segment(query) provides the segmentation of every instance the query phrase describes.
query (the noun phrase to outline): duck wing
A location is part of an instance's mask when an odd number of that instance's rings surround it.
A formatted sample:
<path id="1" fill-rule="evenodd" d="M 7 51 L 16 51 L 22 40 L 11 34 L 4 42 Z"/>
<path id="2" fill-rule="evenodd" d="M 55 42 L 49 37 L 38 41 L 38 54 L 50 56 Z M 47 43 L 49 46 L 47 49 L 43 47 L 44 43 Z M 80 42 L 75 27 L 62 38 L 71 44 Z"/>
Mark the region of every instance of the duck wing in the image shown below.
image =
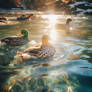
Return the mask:
<path id="1" fill-rule="evenodd" d="M 31 47 L 27 49 L 23 52 L 26 53 L 32 54 L 30 53 L 34 54 L 32 53 L 38 53 L 40 49 L 39 47 Z"/>
<path id="2" fill-rule="evenodd" d="M 41 47 L 38 51 L 36 55 L 38 58 L 47 58 L 54 55 L 55 53 L 55 49 L 51 47 L 47 46 L 43 46 L 45 47 Z"/>
<path id="3" fill-rule="evenodd" d="M 0 42 L 3 42 L 10 45 L 20 45 L 25 44 L 25 41 L 26 43 L 28 39 L 26 39 L 22 37 L 8 37 L 0 40 L 2 41 Z"/>
<path id="4" fill-rule="evenodd" d="M 28 52 L 30 53 L 38 53 L 39 51 L 39 49 L 34 49 L 30 51 Z"/>

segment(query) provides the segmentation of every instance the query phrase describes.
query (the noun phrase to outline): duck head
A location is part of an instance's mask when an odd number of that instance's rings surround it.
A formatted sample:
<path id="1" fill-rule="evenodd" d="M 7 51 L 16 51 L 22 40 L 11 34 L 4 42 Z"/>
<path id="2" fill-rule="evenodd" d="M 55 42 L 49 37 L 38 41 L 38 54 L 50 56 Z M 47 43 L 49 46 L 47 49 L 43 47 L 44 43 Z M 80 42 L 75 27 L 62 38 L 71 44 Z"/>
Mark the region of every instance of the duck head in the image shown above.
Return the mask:
<path id="1" fill-rule="evenodd" d="M 18 34 L 16 35 L 18 36 L 22 36 L 28 38 L 28 31 L 25 29 L 24 29 L 20 31 L 22 32 Z"/>
<path id="2" fill-rule="evenodd" d="M 66 24 L 69 24 L 72 20 L 73 19 L 69 18 L 66 20 Z"/>
<path id="3" fill-rule="evenodd" d="M 49 43 L 50 37 L 47 35 L 43 35 L 42 38 L 42 46 L 49 45 Z"/>
<path id="4" fill-rule="evenodd" d="M 25 17 L 24 13 L 23 15 L 22 13 L 21 17 Z"/>
<path id="5" fill-rule="evenodd" d="M 23 37 L 26 37 L 27 39 L 28 35 L 28 31 L 26 29 L 22 29 L 24 30 L 21 30 L 21 35 L 22 33 Z"/>

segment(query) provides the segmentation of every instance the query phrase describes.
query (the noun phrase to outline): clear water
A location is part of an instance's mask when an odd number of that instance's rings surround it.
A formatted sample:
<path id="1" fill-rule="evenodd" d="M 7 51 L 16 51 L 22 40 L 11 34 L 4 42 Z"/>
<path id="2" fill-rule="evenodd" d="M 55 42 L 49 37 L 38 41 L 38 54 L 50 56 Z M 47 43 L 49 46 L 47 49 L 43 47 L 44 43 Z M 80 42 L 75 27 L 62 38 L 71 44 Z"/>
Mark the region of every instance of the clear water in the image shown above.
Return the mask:
<path id="1" fill-rule="evenodd" d="M 14 20 L 17 17 L 8 17 L 10 20 L 8 24 L 0 24 L 0 38 L 1 38 L 14 35 L 20 32 L 21 29 L 28 29 L 29 31 L 29 36 L 30 42 L 27 44 L 22 46 L 14 47 L 7 46 L 3 44 L 0 45 L 0 92 L 92 92 L 92 17 L 84 16 L 74 16 L 72 15 L 73 20 L 69 29 L 65 24 L 66 18 L 72 16 L 66 15 L 60 15 L 62 14 L 57 15 L 53 14 L 48 15 L 43 13 L 44 14 L 36 15 L 36 17 L 29 21 L 21 21 L 21 22 Z M 22 51 L 30 46 L 31 46 L 36 43 L 40 43 L 41 42 L 41 38 L 43 34 L 47 34 L 51 36 L 52 39 L 51 42 L 53 44 L 56 49 L 56 54 L 51 58 L 43 60 L 30 60 L 21 64 L 17 64 L 13 63 L 14 57 L 18 51 Z"/>

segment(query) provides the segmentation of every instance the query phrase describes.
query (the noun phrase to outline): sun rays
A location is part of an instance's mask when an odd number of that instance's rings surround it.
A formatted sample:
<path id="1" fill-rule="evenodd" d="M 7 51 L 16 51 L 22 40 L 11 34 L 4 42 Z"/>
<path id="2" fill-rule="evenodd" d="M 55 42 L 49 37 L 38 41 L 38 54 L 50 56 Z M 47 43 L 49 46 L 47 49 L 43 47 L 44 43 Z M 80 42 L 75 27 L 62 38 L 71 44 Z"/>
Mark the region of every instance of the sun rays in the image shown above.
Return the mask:
<path id="1" fill-rule="evenodd" d="M 57 20 L 58 16 L 53 14 L 49 14 L 51 15 L 43 15 L 42 18 L 47 19 L 48 25 L 47 29 L 45 30 L 48 30 L 44 32 L 50 36 L 52 38 L 50 39 L 55 41 L 57 37 L 57 33 L 56 28 Z"/>

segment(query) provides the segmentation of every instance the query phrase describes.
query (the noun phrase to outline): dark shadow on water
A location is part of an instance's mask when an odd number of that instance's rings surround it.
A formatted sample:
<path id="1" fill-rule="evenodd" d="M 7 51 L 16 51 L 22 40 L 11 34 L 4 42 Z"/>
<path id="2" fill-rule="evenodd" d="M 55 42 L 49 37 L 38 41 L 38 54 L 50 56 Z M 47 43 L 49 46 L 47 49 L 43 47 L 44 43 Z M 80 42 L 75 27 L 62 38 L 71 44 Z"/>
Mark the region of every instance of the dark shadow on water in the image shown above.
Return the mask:
<path id="1" fill-rule="evenodd" d="M 49 62 L 54 60 L 53 57 L 49 57 L 51 58 L 43 59 L 35 59 L 27 60 L 20 64 L 20 66 L 23 65 L 21 66 L 25 65 L 24 66 L 30 65 L 37 66 L 41 65 L 45 66 L 49 66 Z"/>
<path id="2" fill-rule="evenodd" d="M 14 57 L 19 49 L 18 47 L 10 46 L 6 45 L 2 45 L 0 48 L 0 65 L 8 65 L 14 58 Z"/>
<path id="3" fill-rule="evenodd" d="M 5 29 L 9 29 L 13 27 L 10 25 L 4 25 L 6 26 L 2 25 L 4 26 L 0 26 L 0 30 Z"/>
<path id="4" fill-rule="evenodd" d="M 91 86 L 92 84 L 92 76 L 86 76 L 79 74 L 81 73 L 76 73 L 77 71 L 72 72 L 72 71 L 69 70 L 73 69 L 74 71 L 74 65 L 76 68 L 76 65 L 80 65 L 81 67 L 81 63 L 77 61 L 75 62 L 74 62 L 63 64 L 60 65 L 55 67 L 55 66 L 53 67 L 49 66 L 51 67 L 45 66 L 39 67 L 40 66 L 31 67 L 30 65 L 28 66 L 22 67 L 18 67 L 12 68 L 14 67 L 9 67 L 3 68 L 5 67 L 0 67 L 0 80 L 1 92 L 28 92 L 26 91 L 30 90 L 30 92 L 56 92 L 56 90 L 62 90 L 64 92 L 70 91 L 71 92 L 91 92 L 92 88 Z M 56 70 L 57 72 L 55 73 L 57 73 L 59 68 L 60 70 L 59 75 L 55 74 L 56 75 L 50 75 L 52 74 L 48 71 L 52 71 L 54 74 L 54 70 Z M 80 71 L 81 71 L 79 67 L 77 67 L 79 72 Z M 46 67 L 48 67 L 45 70 L 45 72 L 44 69 Z M 40 72 L 37 71 L 41 70 L 40 71 Z M 44 72 L 42 72 L 43 70 Z"/>

